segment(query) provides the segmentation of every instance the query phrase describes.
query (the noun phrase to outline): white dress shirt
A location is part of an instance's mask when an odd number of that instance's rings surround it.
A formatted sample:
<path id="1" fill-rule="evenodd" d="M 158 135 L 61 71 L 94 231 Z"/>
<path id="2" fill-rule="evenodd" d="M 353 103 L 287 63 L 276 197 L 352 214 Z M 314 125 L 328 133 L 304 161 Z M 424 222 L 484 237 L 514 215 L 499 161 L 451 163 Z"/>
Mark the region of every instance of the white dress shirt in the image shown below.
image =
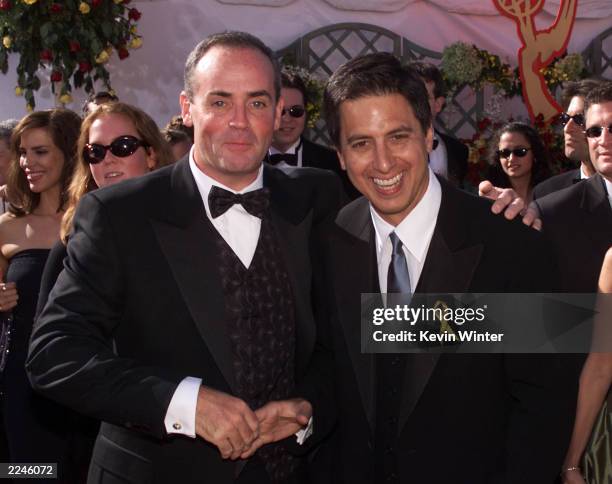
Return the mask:
<path id="1" fill-rule="evenodd" d="M 303 167 L 302 160 L 303 145 L 301 145 L 301 137 L 296 140 L 297 141 L 284 152 L 277 149 L 270 145 L 269 152 L 270 155 L 275 154 L 284 154 L 282 153 L 297 154 L 297 167 Z M 285 168 L 288 167 L 293 167 L 290 165 L 283 161 L 274 166 Z"/>
<path id="2" fill-rule="evenodd" d="M 446 179 L 448 179 L 448 156 L 446 147 L 444 142 L 440 136 L 434 131 L 434 140 L 438 141 L 437 147 L 429 153 L 429 165 L 432 171 Z"/>
<path id="3" fill-rule="evenodd" d="M 381 293 L 387 293 L 387 275 L 392 254 L 392 246 L 389 236 L 393 230 L 402 242 L 402 247 L 406 257 L 412 290 L 416 289 L 425 261 L 436 224 L 437 218 L 441 203 L 441 187 L 439 182 L 431 169 L 429 169 L 429 178 L 427 190 L 420 201 L 406 217 L 395 227 L 381 218 L 374 208 L 370 204 L 370 210 L 375 232 L 379 284 Z"/>
<path id="4" fill-rule="evenodd" d="M 263 187 L 263 165 L 260 169 L 257 177 L 254 182 L 239 192 L 231 189 L 216 181 L 205 174 L 198 168 L 193 157 L 193 146 L 189 156 L 190 167 L 205 207 L 206 215 L 215 228 L 242 262 L 247 269 L 250 265 L 255 252 L 261 229 L 261 219 L 250 214 L 241 205 L 235 204 L 223 214 L 214 219 L 211 216 L 208 201 L 208 195 L 213 185 L 218 186 L 234 193 L 246 193 Z M 195 419 L 198 394 L 202 379 L 193 377 L 187 377 L 177 386 L 170 403 L 164 421 L 167 433 L 179 433 L 195 438 Z"/>
<path id="5" fill-rule="evenodd" d="M 607 179 L 607 178 L 602 176 L 603 180 L 604 180 L 607 192 L 608 199 L 612 209 L 612 182 Z"/>

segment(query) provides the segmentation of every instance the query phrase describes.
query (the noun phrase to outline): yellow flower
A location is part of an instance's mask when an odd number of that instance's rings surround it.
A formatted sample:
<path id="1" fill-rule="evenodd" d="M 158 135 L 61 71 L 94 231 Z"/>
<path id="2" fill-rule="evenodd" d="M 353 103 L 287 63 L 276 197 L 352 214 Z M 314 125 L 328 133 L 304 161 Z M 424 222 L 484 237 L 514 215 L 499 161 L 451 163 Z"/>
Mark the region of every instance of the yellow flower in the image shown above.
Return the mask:
<path id="1" fill-rule="evenodd" d="M 11 47 L 12 43 L 12 39 L 9 35 L 5 35 L 2 40 L 3 46 L 7 49 L 9 49 Z"/>
<path id="2" fill-rule="evenodd" d="M 23 89 L 21 87 L 17 86 L 15 88 L 15 95 L 18 96 L 22 96 L 23 94 Z"/>
<path id="3" fill-rule="evenodd" d="M 136 34 L 137 30 L 137 26 L 136 25 L 132 25 L 130 28 L 130 33 L 135 34 Z"/>
<path id="4" fill-rule="evenodd" d="M 32 5 L 36 3 L 38 1 L 36 0 L 23 0 L 24 3 L 28 5 Z"/>
<path id="5" fill-rule="evenodd" d="M 122 3 L 123 0 L 114 0 L 115 5 L 116 4 L 118 4 Z"/>
<path id="6" fill-rule="evenodd" d="M 32 105 L 28 103 L 26 106 L 26 109 L 28 113 L 31 113 L 33 111 L 33 107 Z"/>
<path id="7" fill-rule="evenodd" d="M 143 43 L 142 38 L 140 37 L 134 37 L 131 41 L 129 45 L 129 47 L 133 49 L 137 49 L 141 47 Z"/>
<path id="8" fill-rule="evenodd" d="M 111 89 L 108 91 L 111 96 L 116 96 L 116 92 L 112 89 Z"/>
<path id="9" fill-rule="evenodd" d="M 109 61 L 109 55 L 106 50 L 102 50 L 99 55 L 95 58 L 95 62 L 98 64 L 103 64 Z"/>
<path id="10" fill-rule="evenodd" d="M 83 2 L 81 2 L 79 6 L 79 11 L 84 15 L 89 13 L 91 9 L 89 5 L 87 3 Z"/>
<path id="11" fill-rule="evenodd" d="M 72 102 L 72 98 L 70 94 L 66 93 L 62 95 L 59 98 L 60 103 L 65 104 L 71 103 Z"/>

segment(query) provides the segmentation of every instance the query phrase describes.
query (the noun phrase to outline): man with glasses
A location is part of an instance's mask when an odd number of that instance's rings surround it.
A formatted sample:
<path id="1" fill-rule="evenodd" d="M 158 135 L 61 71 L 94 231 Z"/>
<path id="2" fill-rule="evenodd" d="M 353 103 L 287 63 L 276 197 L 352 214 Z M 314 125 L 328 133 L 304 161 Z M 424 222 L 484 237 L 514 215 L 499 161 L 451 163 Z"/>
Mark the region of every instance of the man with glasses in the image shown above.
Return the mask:
<path id="1" fill-rule="evenodd" d="M 345 193 L 351 200 L 360 195 L 350 182 L 346 174 L 341 168 L 335 151 L 307 140 L 303 135 L 306 126 L 307 118 L 306 107 L 309 101 L 308 93 L 304 80 L 293 69 L 285 68 L 281 73 L 281 98 L 284 104 L 279 128 L 275 130 L 266 161 L 271 164 L 281 167 L 312 167 L 330 170 L 334 171 L 342 180 Z"/>
<path id="2" fill-rule="evenodd" d="M 588 146 L 584 134 L 584 97 L 599 85 L 600 81 L 593 79 L 585 79 L 580 81 L 568 83 L 562 94 L 562 102 L 565 110 L 560 117 L 563 126 L 565 155 L 569 160 L 580 164 L 578 168 L 559 174 L 541 182 L 533 189 L 533 199 L 540 198 L 550 193 L 569 187 L 578 182 L 592 176 L 596 172 L 589 158 Z"/>

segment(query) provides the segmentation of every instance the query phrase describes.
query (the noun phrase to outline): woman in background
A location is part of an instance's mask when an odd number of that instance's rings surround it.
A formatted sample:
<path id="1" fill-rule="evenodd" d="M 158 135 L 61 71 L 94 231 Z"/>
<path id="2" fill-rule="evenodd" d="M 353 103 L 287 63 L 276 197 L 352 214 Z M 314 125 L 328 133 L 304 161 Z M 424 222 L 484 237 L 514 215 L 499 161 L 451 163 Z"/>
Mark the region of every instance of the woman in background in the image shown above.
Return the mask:
<path id="1" fill-rule="evenodd" d="M 32 113 L 23 118 L 15 128 L 11 140 L 11 158 L 7 177 L 8 211 L 0 217 L 0 268 L 5 282 L 0 283 L 0 311 L 2 311 L 4 344 L 3 353 L 3 412 L 11 462 L 56 462 L 61 466 L 67 454 L 63 437 L 66 427 L 66 409 L 34 393 L 30 387 L 24 367 L 38 296 L 42 272 L 50 250 L 59 238 L 60 224 L 67 201 L 67 189 L 75 164 L 76 146 L 81 120 L 76 113 L 62 108 Z"/>
<path id="2" fill-rule="evenodd" d="M 509 122 L 502 126 L 491 139 L 489 158 L 490 167 L 487 179 L 495 186 L 502 188 L 512 188 L 524 200 L 527 206 L 532 200 L 532 191 L 534 186 L 550 176 L 549 156 L 536 130 L 527 124 L 520 122 Z"/>

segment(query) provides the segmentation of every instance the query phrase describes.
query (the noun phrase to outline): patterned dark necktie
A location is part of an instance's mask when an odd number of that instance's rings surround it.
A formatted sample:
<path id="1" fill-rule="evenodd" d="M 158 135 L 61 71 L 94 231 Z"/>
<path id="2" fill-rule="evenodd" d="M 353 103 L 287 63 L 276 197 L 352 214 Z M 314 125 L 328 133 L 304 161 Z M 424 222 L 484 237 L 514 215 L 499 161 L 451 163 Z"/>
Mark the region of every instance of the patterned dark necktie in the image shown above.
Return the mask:
<path id="1" fill-rule="evenodd" d="M 264 188 L 241 194 L 235 194 L 229 191 L 216 186 L 212 186 L 208 198 L 211 217 L 216 218 L 223 214 L 231 207 L 235 204 L 240 204 L 250 214 L 259 218 L 263 218 L 263 215 L 269 204 L 269 188 Z"/>

